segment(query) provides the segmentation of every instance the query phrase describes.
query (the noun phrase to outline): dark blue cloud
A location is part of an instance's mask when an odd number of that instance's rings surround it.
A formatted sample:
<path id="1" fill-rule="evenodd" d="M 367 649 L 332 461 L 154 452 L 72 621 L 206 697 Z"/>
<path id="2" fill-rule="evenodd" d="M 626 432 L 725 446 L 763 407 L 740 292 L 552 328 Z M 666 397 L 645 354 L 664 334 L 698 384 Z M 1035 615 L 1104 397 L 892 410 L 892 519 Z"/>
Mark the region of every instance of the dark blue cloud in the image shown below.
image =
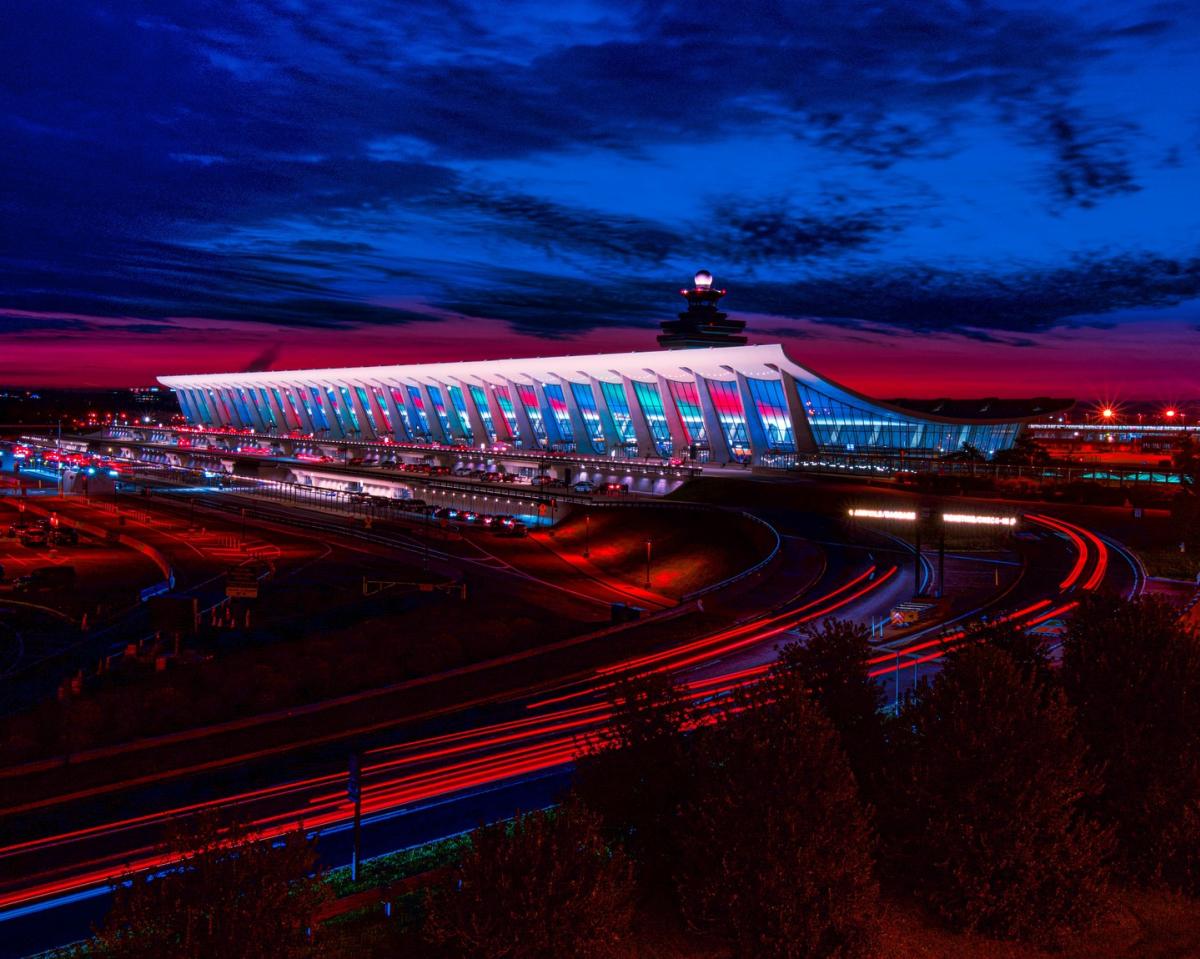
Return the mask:
<path id="1" fill-rule="evenodd" d="M 1171 199 L 1198 173 L 1197 12 L 1184 2 L 1094 6 L 889 1 L 528 4 L 501 9 L 481 2 L 168 2 L 108 5 L 48 0 L 11 12 L 0 39 L 0 308 L 154 319 L 183 315 L 321 326 L 406 322 L 441 311 L 505 319 L 524 330 L 562 337 L 604 323 L 650 322 L 672 309 L 669 290 L 700 262 L 728 275 L 743 310 L 1013 337 L 1080 315 L 1175 303 L 1194 295 L 1196 210 Z"/>

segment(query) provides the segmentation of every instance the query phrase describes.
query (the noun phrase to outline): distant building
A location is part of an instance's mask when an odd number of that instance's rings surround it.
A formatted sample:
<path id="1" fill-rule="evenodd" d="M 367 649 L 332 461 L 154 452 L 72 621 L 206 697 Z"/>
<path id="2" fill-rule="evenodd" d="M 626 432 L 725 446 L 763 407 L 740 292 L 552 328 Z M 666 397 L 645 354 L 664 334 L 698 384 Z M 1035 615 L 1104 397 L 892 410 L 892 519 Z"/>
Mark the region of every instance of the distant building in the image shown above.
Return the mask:
<path id="1" fill-rule="evenodd" d="M 906 452 L 919 457 L 954 452 L 967 444 L 988 457 L 1011 446 L 1023 422 L 1068 406 L 1070 400 L 941 402 L 920 410 L 868 398 L 822 377 L 790 359 L 779 344 L 745 346 L 744 321 L 731 320 L 715 307 L 726 291 L 713 289 L 711 274 L 699 272 L 693 289 L 682 291 L 689 308 L 675 321 L 664 322 L 659 342 L 672 351 L 290 371 L 163 376 L 158 381 L 175 392 L 185 417 L 195 425 L 247 427 L 265 433 L 297 432 L 323 438 L 431 442 L 466 445 L 502 443 L 617 457 L 656 457 L 786 466 L 803 453 Z"/>

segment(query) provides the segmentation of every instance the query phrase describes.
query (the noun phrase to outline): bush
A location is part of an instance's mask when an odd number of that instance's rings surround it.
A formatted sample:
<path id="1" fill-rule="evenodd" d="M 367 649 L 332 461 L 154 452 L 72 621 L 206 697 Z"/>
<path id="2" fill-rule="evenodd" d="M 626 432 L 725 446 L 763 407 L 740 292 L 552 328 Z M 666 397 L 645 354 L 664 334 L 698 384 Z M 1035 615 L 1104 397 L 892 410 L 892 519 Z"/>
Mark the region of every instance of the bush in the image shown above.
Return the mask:
<path id="1" fill-rule="evenodd" d="M 807 628 L 803 643 L 789 643 L 780 651 L 780 668 L 796 671 L 799 680 L 810 692 L 838 733 L 860 788 L 874 799 L 876 795 L 873 787 L 884 764 L 885 727 L 882 713 L 883 693 L 879 684 L 869 676 L 868 661 L 872 655 L 867 627 L 852 622 L 832 620 Z"/>
<path id="2" fill-rule="evenodd" d="M 450 884 L 428 896 L 424 936 L 446 955 L 503 959 L 558 959 L 567 955 L 587 959 L 616 955 L 624 946 L 632 918 L 632 868 L 622 852 L 605 845 L 599 817 L 572 799 L 554 812 L 531 813 L 507 824 L 483 828 L 472 835 L 472 849 L 454 871 Z"/>
<path id="3" fill-rule="evenodd" d="M 1085 816 L 1083 800 L 1098 793 L 1098 779 L 1086 768 L 1083 745 L 1075 730 L 1074 715 L 1060 691 L 1040 683 L 1032 669 L 1021 670 L 1006 652 L 994 646 L 979 643 L 951 654 L 931 686 L 922 687 L 901 718 L 911 732 L 902 764 L 906 774 L 898 785 L 902 808 L 897 833 L 901 859 L 892 865 L 923 901 L 953 927 L 1011 938 L 1048 941 L 1064 930 L 1084 927 L 1096 918 L 1105 885 L 1102 863 L 1110 844 L 1107 835 Z"/>
<path id="4" fill-rule="evenodd" d="M 613 716 L 599 748 L 577 761 L 576 790 L 585 804 L 600 814 L 609 833 L 620 840 L 637 865 L 644 887 L 657 894 L 673 894 L 673 880 L 679 855 L 679 808 L 691 795 L 691 763 L 685 729 L 698 717 L 678 688 L 662 673 L 619 682 L 612 692 Z"/>
<path id="5" fill-rule="evenodd" d="M 117 888 L 113 910 L 93 942 L 91 955 L 108 959 L 211 959 L 218 956 L 234 959 L 284 959 L 313 956 L 313 946 L 306 934 L 316 908 L 330 895 L 327 886 L 314 874 L 316 851 L 301 831 L 286 837 L 281 844 L 253 841 L 240 827 L 228 825 L 211 814 L 174 826 L 167 845 L 180 860 L 178 868 L 161 877 L 140 876 Z"/>
<path id="6" fill-rule="evenodd" d="M 1086 597 L 1071 623 L 1064 650 L 1063 683 L 1075 707 L 1092 762 L 1102 771 L 1103 791 L 1096 806 L 1102 819 L 1116 829 L 1119 868 L 1129 877 L 1196 894 L 1200 892 L 1200 640 L 1184 631 L 1172 609 L 1150 598 L 1131 603 L 1113 597 Z"/>
<path id="7" fill-rule="evenodd" d="M 740 957 L 855 957 L 873 955 L 877 931 L 877 887 L 873 876 L 872 833 L 837 734 L 792 670 L 776 669 L 768 680 L 741 701 L 742 710 L 696 733 L 697 789 L 682 811 L 680 897 L 688 921 L 727 939 Z"/>

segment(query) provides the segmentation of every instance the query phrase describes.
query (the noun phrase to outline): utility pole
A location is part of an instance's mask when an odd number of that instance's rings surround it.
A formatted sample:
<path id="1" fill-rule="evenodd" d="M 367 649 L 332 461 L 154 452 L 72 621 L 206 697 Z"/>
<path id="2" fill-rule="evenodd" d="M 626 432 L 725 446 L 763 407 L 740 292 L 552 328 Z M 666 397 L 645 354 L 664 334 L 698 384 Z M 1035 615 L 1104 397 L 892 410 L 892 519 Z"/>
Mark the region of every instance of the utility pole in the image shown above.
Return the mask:
<path id="1" fill-rule="evenodd" d="M 350 755 L 347 788 L 348 797 L 354 802 L 353 845 L 351 865 L 351 882 L 357 882 L 358 876 L 358 868 L 361 852 L 361 756 L 357 753 Z"/>
<path id="2" fill-rule="evenodd" d="M 919 513 L 915 525 L 914 564 L 914 595 L 920 595 L 921 591 L 920 585 L 921 579 L 921 562 L 922 552 L 921 523 Z"/>
<path id="3" fill-rule="evenodd" d="M 938 569 L 937 598 L 940 600 L 943 596 L 945 568 L 945 523 L 943 522 L 939 528 L 940 529 L 938 553 Z"/>

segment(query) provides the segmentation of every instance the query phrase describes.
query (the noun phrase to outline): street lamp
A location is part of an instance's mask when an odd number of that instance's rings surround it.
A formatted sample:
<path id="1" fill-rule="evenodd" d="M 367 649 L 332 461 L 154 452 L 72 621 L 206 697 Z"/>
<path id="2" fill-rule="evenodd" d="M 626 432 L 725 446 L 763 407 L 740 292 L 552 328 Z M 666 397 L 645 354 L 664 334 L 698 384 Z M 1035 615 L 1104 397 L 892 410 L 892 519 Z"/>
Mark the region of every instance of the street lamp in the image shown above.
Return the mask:
<path id="1" fill-rule="evenodd" d="M 645 542 L 646 550 L 646 565 L 645 588 L 648 589 L 651 587 L 651 565 L 652 539 L 648 537 Z"/>
<path id="2" fill-rule="evenodd" d="M 590 557 L 590 513 L 585 513 L 585 542 L 583 552 L 584 559 Z"/>

